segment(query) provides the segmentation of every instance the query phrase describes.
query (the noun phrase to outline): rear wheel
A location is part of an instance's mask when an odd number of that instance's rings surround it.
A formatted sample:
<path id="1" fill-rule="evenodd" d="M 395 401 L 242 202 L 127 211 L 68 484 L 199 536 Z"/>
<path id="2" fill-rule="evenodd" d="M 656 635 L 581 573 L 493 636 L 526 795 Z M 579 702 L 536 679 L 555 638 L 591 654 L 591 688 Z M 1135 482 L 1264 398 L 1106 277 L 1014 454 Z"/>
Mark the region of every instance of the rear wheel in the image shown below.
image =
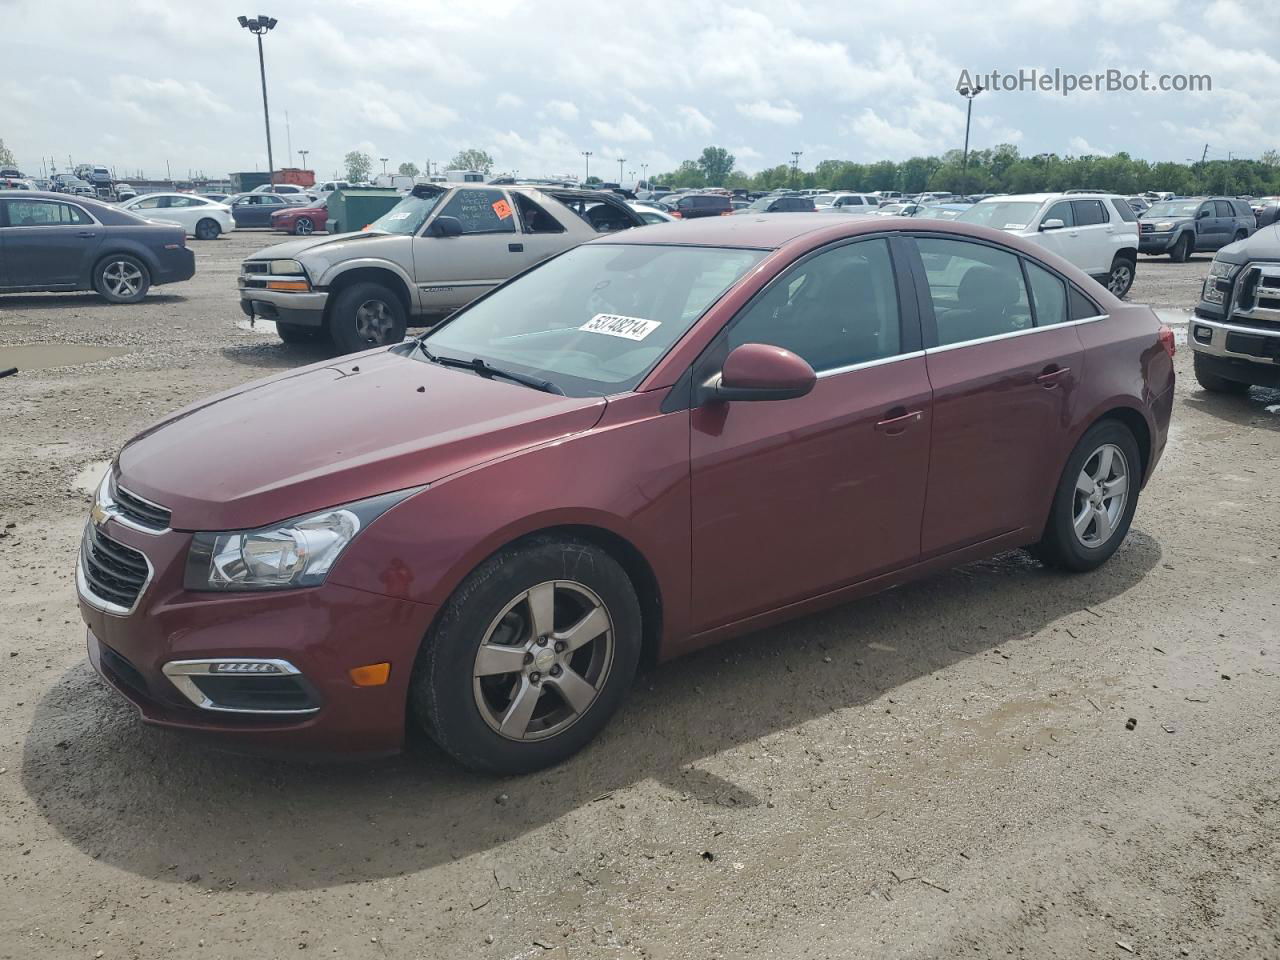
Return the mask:
<path id="1" fill-rule="evenodd" d="M 202 240 L 213 240 L 217 238 L 221 231 L 219 224 L 215 221 L 208 218 L 204 218 L 199 221 L 196 226 L 195 233 L 196 238 Z"/>
<path id="2" fill-rule="evenodd" d="M 129 255 L 119 254 L 107 257 L 95 268 L 94 279 L 95 289 L 107 300 L 114 303 L 136 303 L 145 297 L 150 285 L 149 271 L 141 261 Z"/>
<path id="3" fill-rule="evenodd" d="M 471 769 L 502 775 L 524 773 L 562 761 L 586 745 L 605 725 L 622 701 L 634 677 L 641 646 L 641 617 L 635 590 L 623 569 L 610 555 L 592 544 L 569 538 L 538 537 L 499 552 L 471 573 L 449 600 L 424 643 L 415 666 L 410 695 L 415 714 L 442 748 Z"/>
<path id="4" fill-rule="evenodd" d="M 1235 235 L 1232 242 L 1238 242 L 1247 239 L 1248 233 L 1244 230 L 1238 230 Z"/>
<path id="5" fill-rule="evenodd" d="M 1247 393 L 1251 385 L 1247 383 L 1224 378 L 1208 371 L 1206 362 L 1202 360 L 1202 354 L 1193 351 L 1193 367 L 1195 376 L 1201 387 L 1210 392 L 1240 395 Z"/>
<path id="6" fill-rule="evenodd" d="M 1135 260 L 1118 254 L 1114 259 L 1108 275 L 1107 287 L 1112 294 L 1121 299 L 1126 295 L 1134 282 L 1135 274 Z"/>
<path id="7" fill-rule="evenodd" d="M 360 282 L 346 288 L 337 295 L 329 311 L 327 323 L 329 334 L 336 348 L 344 354 L 399 342 L 404 338 L 406 327 L 406 311 L 398 296 L 390 288 L 374 282 Z"/>
<path id="8" fill-rule="evenodd" d="M 1122 422 L 1108 419 L 1097 423 L 1085 433 L 1070 456 L 1059 482 L 1044 535 L 1031 552 L 1048 565 L 1078 572 L 1091 570 L 1106 562 L 1118 548 L 1127 533 L 1136 507 L 1141 479 L 1141 457 L 1134 435 Z"/>
<path id="9" fill-rule="evenodd" d="M 305 217 L 301 217 L 295 222 L 294 235 L 308 236 L 314 232 L 314 222 L 309 218 Z"/>
<path id="10" fill-rule="evenodd" d="M 1190 233 L 1183 233 L 1174 244 L 1170 251 L 1170 258 L 1175 262 L 1186 262 L 1190 257 L 1192 245 L 1192 239 Z"/>

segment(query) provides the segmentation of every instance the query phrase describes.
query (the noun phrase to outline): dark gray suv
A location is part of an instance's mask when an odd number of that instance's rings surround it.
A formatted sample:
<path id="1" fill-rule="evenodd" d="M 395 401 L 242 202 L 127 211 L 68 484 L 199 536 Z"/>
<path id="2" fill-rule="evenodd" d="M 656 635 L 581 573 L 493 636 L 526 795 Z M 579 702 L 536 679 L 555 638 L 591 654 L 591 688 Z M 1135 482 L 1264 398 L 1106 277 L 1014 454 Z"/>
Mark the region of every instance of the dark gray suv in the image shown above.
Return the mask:
<path id="1" fill-rule="evenodd" d="M 1248 202 L 1234 198 L 1212 197 L 1208 198 L 1181 198 L 1158 202 L 1139 217 L 1139 251 L 1145 254 L 1167 254 L 1175 262 L 1185 262 L 1194 251 L 1215 251 L 1226 245 L 1250 237 L 1256 228 L 1256 219 Z"/>

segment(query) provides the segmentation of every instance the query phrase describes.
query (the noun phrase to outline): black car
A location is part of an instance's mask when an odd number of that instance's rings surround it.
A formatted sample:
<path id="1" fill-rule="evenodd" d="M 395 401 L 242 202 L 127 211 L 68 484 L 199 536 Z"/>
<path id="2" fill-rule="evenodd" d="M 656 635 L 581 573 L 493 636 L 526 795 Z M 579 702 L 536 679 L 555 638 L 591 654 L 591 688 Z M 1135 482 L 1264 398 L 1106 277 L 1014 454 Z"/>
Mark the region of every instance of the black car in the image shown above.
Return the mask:
<path id="1" fill-rule="evenodd" d="M 690 219 L 714 216 L 728 215 L 733 212 L 729 196 L 714 194 L 685 194 L 664 196 L 660 202 L 674 216 L 684 219 Z"/>
<path id="2" fill-rule="evenodd" d="M 815 210 L 815 205 L 811 196 L 766 195 L 752 202 L 748 207 L 735 211 L 738 214 L 749 214 L 791 212 L 811 212 Z"/>
<path id="3" fill-rule="evenodd" d="M 261 192 L 253 192 L 235 195 L 222 201 L 231 207 L 233 217 L 238 228 L 249 227 L 270 227 L 272 214 L 288 208 L 291 204 L 283 195 Z"/>
<path id="4" fill-rule="evenodd" d="M 1194 251 L 1215 251 L 1226 245 L 1249 237 L 1256 230 L 1257 222 L 1251 207 L 1243 200 L 1224 197 L 1182 198 L 1156 202 L 1139 217 L 1139 251 L 1146 254 L 1168 254 L 1173 261 L 1185 262 Z"/>
<path id="5" fill-rule="evenodd" d="M 0 293 L 94 290 L 113 303 L 135 303 L 143 298 L 151 286 L 189 279 L 194 273 L 194 256 L 186 246 L 185 227 L 149 222 L 129 212 L 92 199 L 45 192 L 0 190 Z"/>

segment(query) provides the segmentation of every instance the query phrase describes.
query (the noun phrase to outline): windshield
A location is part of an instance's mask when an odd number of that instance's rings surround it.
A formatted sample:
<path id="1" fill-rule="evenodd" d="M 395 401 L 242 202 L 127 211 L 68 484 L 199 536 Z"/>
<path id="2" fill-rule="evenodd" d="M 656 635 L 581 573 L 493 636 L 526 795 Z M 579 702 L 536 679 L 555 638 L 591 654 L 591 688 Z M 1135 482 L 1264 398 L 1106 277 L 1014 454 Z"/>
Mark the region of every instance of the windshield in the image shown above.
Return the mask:
<path id="1" fill-rule="evenodd" d="M 924 206 L 917 211 L 915 216 L 921 217 L 950 220 L 958 218 L 964 211 L 937 206 Z"/>
<path id="2" fill-rule="evenodd" d="M 1192 201 L 1167 201 L 1155 203 L 1141 215 L 1145 219 L 1155 219 L 1175 217 L 1194 217 L 1202 201 L 1194 200 Z"/>
<path id="3" fill-rule="evenodd" d="M 423 196 L 409 195 L 396 204 L 392 209 L 369 225 L 368 230 L 404 235 L 416 234 L 423 224 L 443 193 L 439 193 Z"/>
<path id="4" fill-rule="evenodd" d="M 775 196 L 767 196 L 758 199 L 750 204 L 748 209 L 765 211 L 773 201 L 778 198 Z"/>
<path id="5" fill-rule="evenodd" d="M 836 198 L 836 195 L 827 193 L 829 194 L 821 194 L 813 197 L 814 205 L 828 205 L 833 203 Z"/>
<path id="6" fill-rule="evenodd" d="M 1034 219 L 1041 206 L 1041 202 L 1031 201 L 1013 201 L 989 202 L 985 201 L 974 205 L 957 217 L 957 221 L 985 225 L 996 229 L 1017 230 L 1026 229 Z"/>
<path id="7" fill-rule="evenodd" d="M 478 357 L 494 365 L 549 380 L 570 396 L 599 396 L 630 390 L 728 288 L 765 255 L 765 251 L 706 247 L 608 244 L 588 244 L 571 250 L 506 285 L 462 311 L 422 339 L 432 354 L 468 360 Z"/>

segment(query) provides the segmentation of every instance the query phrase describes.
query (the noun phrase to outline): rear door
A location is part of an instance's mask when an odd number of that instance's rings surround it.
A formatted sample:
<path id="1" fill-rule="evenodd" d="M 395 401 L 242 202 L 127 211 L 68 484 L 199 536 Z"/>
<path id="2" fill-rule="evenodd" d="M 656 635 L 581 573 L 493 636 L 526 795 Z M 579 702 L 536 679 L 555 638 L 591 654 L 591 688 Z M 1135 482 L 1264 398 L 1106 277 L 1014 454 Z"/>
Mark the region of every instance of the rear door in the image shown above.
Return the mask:
<path id="1" fill-rule="evenodd" d="M 1237 226 L 1236 215 L 1229 200 L 1214 200 L 1216 229 L 1214 237 L 1214 245 L 1212 249 L 1217 249 L 1233 241 Z"/>
<path id="2" fill-rule="evenodd" d="M 922 555 L 928 558 L 1042 523 L 1043 513 L 1069 451 L 1068 427 L 1082 371 L 1083 349 L 1076 327 L 1067 321 L 1067 287 L 1061 279 L 1033 262 L 995 245 L 935 235 L 916 236 L 927 369 L 933 390 L 933 425 L 928 487 L 922 533 Z"/>
<path id="3" fill-rule="evenodd" d="M 903 258 L 891 256 L 891 240 L 880 237 L 831 246 L 805 257 L 775 279 L 732 320 L 694 368 L 695 383 L 717 373 L 731 348 L 749 342 L 779 345 L 806 359 L 819 375 L 810 395 L 787 401 L 714 403 L 691 411 L 691 466 L 694 632 L 704 631 L 911 564 L 918 556 L 929 456 L 930 387 L 919 343 L 919 322 L 913 295 L 899 301 L 898 288 L 911 289 Z"/>
<path id="4" fill-rule="evenodd" d="M 1085 272 L 1095 276 L 1105 273 L 1110 269 L 1111 251 L 1111 237 L 1115 230 L 1110 221 L 1111 213 L 1104 203 L 1097 199 L 1071 200 L 1075 226 L 1074 241 L 1079 250 L 1079 259 L 1071 260 Z"/>
<path id="5" fill-rule="evenodd" d="M 413 241 L 415 276 L 423 312 L 430 314 L 447 313 L 469 302 L 522 269 L 526 262 L 522 236 L 518 231 L 515 210 L 506 192 L 492 187 L 477 186 L 456 189 L 434 213 Z M 432 223 L 439 216 L 456 217 L 462 225 L 462 235 L 451 237 L 431 237 Z"/>
<path id="6" fill-rule="evenodd" d="M 4 251 L 7 286 L 15 287 L 70 286 L 88 274 L 94 254 L 104 239 L 104 228 L 98 224 L 78 205 L 55 200 L 34 198 L 5 200 Z"/>

